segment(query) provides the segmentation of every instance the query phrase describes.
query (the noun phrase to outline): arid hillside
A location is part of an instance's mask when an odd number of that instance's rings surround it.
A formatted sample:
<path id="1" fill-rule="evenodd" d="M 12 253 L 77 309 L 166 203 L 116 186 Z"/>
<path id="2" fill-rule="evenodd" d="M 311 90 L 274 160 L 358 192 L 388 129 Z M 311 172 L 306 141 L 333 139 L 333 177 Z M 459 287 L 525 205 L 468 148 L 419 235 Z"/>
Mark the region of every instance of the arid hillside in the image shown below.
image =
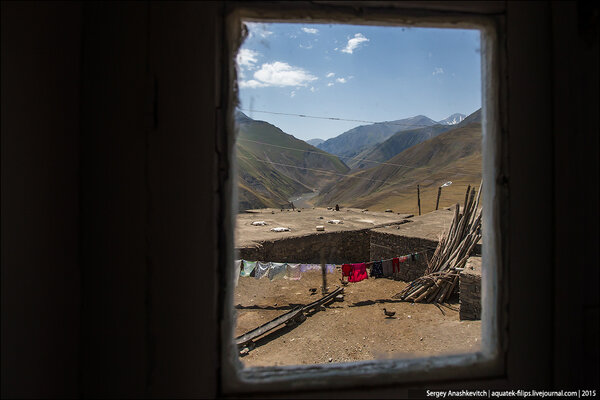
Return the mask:
<path id="1" fill-rule="evenodd" d="M 278 128 L 264 121 L 254 121 L 239 111 L 236 115 L 237 132 L 236 153 L 238 172 L 238 197 L 240 210 L 287 205 L 289 198 L 295 195 L 313 191 L 342 176 L 350 169 L 335 156 L 327 153 L 305 142 L 285 133 Z"/>

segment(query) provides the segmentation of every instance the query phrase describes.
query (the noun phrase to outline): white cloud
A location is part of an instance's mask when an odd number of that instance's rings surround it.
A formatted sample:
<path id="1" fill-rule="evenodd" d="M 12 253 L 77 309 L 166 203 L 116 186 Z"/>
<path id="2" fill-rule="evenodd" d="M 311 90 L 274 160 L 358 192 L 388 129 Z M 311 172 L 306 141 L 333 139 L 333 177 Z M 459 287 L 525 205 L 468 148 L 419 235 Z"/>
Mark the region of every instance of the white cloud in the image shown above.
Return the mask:
<path id="1" fill-rule="evenodd" d="M 331 77 L 335 76 L 335 73 L 331 72 L 326 75 L 327 78 L 331 78 Z"/>
<path id="2" fill-rule="evenodd" d="M 248 38 L 250 38 L 255 34 L 263 38 L 266 38 L 274 33 L 272 31 L 268 31 L 266 24 L 261 23 L 247 22 L 245 23 L 248 28 Z"/>
<path id="3" fill-rule="evenodd" d="M 269 86 L 256 80 L 250 80 L 248 81 L 239 81 L 238 83 L 240 88 L 255 88 Z"/>
<path id="4" fill-rule="evenodd" d="M 333 86 L 335 84 L 331 82 L 330 82 L 326 85 L 329 87 Z"/>
<path id="5" fill-rule="evenodd" d="M 239 67 L 246 68 L 251 70 L 256 68 L 256 62 L 258 61 L 259 53 L 249 49 L 241 48 L 236 57 L 236 61 Z"/>
<path id="6" fill-rule="evenodd" d="M 353 51 L 361 44 L 370 40 L 360 33 L 356 33 L 353 38 L 349 39 L 347 44 L 346 47 L 340 50 L 342 52 L 350 54 L 353 54 Z"/>
<path id="7" fill-rule="evenodd" d="M 296 91 L 292 91 L 290 94 L 291 99 L 292 98 L 295 97 L 296 93 Z"/>
<path id="8" fill-rule="evenodd" d="M 443 74 L 444 74 L 444 72 L 443 68 L 439 67 L 436 67 L 433 72 L 432 75 Z"/>
<path id="9" fill-rule="evenodd" d="M 299 44 L 299 47 L 303 49 L 312 49 L 313 47 L 313 45 L 309 43 L 310 44 L 306 45 Z"/>
<path id="10" fill-rule="evenodd" d="M 308 28 L 304 27 L 300 29 L 306 33 L 312 34 L 316 34 L 318 33 L 318 29 L 312 28 Z"/>
<path id="11" fill-rule="evenodd" d="M 345 83 L 348 81 L 344 78 L 338 78 L 335 80 L 339 83 Z"/>
<path id="12" fill-rule="evenodd" d="M 240 88 L 252 88 L 274 86 L 282 87 L 287 86 L 297 86 L 295 87 L 306 86 L 310 82 L 319 79 L 301 68 L 292 66 L 284 62 L 277 62 L 271 63 L 266 63 L 262 65 L 260 69 L 255 72 L 253 76 L 253 80 L 239 82 Z"/>
<path id="13" fill-rule="evenodd" d="M 319 89 L 315 89 L 315 87 L 311 87 L 310 90 L 310 91 L 314 93 L 315 92 Z"/>

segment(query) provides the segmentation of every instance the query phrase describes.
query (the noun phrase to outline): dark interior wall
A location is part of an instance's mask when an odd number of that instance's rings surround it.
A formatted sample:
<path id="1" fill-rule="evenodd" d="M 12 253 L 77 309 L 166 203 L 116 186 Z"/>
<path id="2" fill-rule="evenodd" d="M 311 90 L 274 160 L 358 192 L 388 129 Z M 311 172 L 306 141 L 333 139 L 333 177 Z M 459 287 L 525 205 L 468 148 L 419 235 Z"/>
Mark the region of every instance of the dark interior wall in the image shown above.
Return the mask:
<path id="1" fill-rule="evenodd" d="M 600 336 L 599 289 L 600 275 L 598 243 L 600 201 L 598 179 L 599 170 L 600 102 L 599 90 L 600 52 L 599 44 L 600 26 L 600 8 L 584 2 L 573 3 L 553 2 L 552 7 L 552 54 L 553 107 L 552 120 L 554 127 L 554 230 L 554 250 L 555 284 L 554 303 L 555 353 L 554 374 L 555 384 L 560 387 L 583 387 L 595 380 L 597 388 L 600 374 L 599 349 Z"/>
<path id="2" fill-rule="evenodd" d="M 84 5 L 83 97 L 82 122 L 83 286 L 83 327 L 84 347 L 82 392 L 91 397 L 174 396 L 208 397 L 216 393 L 217 328 L 216 309 L 215 238 L 214 111 L 215 85 L 215 5 L 210 3 L 150 4 L 143 2 L 113 4 L 97 3 Z"/>
<path id="3" fill-rule="evenodd" d="M 213 2 L 185 2 L 181 3 L 150 3 L 149 72 L 156 85 L 154 91 L 156 111 L 155 124 L 148 137 L 148 247 L 150 305 L 151 358 L 148 367 L 150 371 L 150 395 L 160 398 L 178 396 L 202 398 L 215 396 L 217 391 L 218 354 L 217 283 L 217 219 L 216 104 L 216 35 L 220 6 Z"/>
<path id="4" fill-rule="evenodd" d="M 216 137 L 219 21 L 223 20 L 222 3 L 2 3 L 1 111 L 2 311 L 1 337 L 2 397 L 213 397 L 218 395 L 219 351 L 217 307 L 217 166 Z M 510 141 L 509 177 L 497 177 L 510 187 L 510 229 L 504 233 L 510 248 L 509 294 L 513 294 L 508 313 L 509 346 L 506 376 L 469 385 L 576 387 L 598 384 L 598 248 L 598 23 L 593 10 L 582 12 L 578 3 L 533 3 L 493 3 L 494 12 L 505 13 L 506 37 L 501 37 L 507 59 L 508 122 L 504 133 Z M 405 389 L 390 387 L 329 393 L 338 396 L 380 397 L 406 394 Z"/>
<path id="5" fill-rule="evenodd" d="M 1 376 L 2 396 L 19 394 L 24 397 L 47 396 L 54 397 L 78 395 L 80 308 L 79 237 L 79 162 L 80 58 L 82 19 L 81 4 L 63 4 L 3 2 L 1 16 L 1 220 Z"/>
<path id="6" fill-rule="evenodd" d="M 510 287 L 524 287 L 537 280 L 535 296 L 531 296 L 527 291 L 511 292 L 508 320 L 508 329 L 520 333 L 511 338 L 507 361 L 510 371 L 514 371 L 508 378 L 519 387 L 545 387 L 551 384 L 552 356 L 547 350 L 551 343 L 549 337 L 537 338 L 540 332 L 536 329 L 530 329 L 529 324 L 534 323 L 538 326 L 552 326 L 552 312 L 553 278 L 551 274 L 541 274 L 535 266 L 552 265 L 553 202 L 540 199 L 551 199 L 553 191 L 553 175 L 548 173 L 553 166 L 552 121 L 547 116 L 552 110 L 552 81 L 551 70 L 546 66 L 551 65 L 551 41 L 547 40 L 552 35 L 550 18 L 551 8 L 549 3 L 524 3 L 507 3 L 507 30 L 506 43 L 509 56 L 507 68 L 508 84 L 505 90 L 508 97 L 508 118 L 506 131 L 509 149 L 508 176 L 502 177 L 510 192 L 509 210 L 510 214 L 507 236 L 509 252 L 509 269 L 506 278 Z M 528 375 L 520 373 L 521 368 L 535 369 L 539 373 Z"/>
<path id="7" fill-rule="evenodd" d="M 146 387 L 146 368 L 148 361 L 148 310 L 145 305 L 147 292 L 147 220 L 148 206 L 147 183 L 147 127 L 145 120 L 148 109 L 146 99 L 148 8 L 144 2 L 117 3 L 110 7 L 103 3 L 90 3 L 83 7 L 84 26 L 82 63 L 81 184 L 82 234 L 82 336 L 84 345 L 82 349 L 82 387 L 84 393 L 97 397 L 108 397 L 117 387 L 124 397 L 134 396 Z"/>

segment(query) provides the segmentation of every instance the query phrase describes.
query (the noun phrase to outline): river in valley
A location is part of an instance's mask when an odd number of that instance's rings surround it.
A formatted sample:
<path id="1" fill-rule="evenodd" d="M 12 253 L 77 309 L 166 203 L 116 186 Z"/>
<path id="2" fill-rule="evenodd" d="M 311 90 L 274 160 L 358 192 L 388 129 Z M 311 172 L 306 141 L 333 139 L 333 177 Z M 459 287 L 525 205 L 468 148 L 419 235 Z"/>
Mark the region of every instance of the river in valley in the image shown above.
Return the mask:
<path id="1" fill-rule="evenodd" d="M 304 193 L 298 196 L 294 196 L 288 200 L 293 203 L 296 208 L 312 208 L 313 206 L 312 202 L 310 200 L 317 196 L 320 193 L 318 191 L 312 192 Z"/>

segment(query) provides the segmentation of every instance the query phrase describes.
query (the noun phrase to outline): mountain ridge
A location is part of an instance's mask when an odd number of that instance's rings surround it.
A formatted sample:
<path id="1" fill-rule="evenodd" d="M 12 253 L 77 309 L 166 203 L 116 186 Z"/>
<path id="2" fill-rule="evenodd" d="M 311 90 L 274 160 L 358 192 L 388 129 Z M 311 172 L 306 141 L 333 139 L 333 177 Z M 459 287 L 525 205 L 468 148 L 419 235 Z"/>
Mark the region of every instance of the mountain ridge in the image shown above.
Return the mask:
<path id="1" fill-rule="evenodd" d="M 463 121 L 467 116 L 464 114 L 459 113 L 455 113 L 440 121 L 438 121 L 438 124 L 445 125 L 455 125 Z"/>
<path id="2" fill-rule="evenodd" d="M 350 207 L 381 209 L 393 208 L 396 212 L 416 212 L 416 187 L 418 183 L 421 187 L 422 203 L 424 209 L 433 210 L 437 188 L 441 183 L 451 180 L 454 184 L 444 189 L 443 202 L 461 202 L 467 184 L 478 185 L 481 179 L 481 109 L 447 131 L 405 150 L 392 158 L 385 164 L 362 170 L 352 171 L 344 178 L 323 188 L 320 194 L 315 200 L 317 205 L 325 205 L 338 204 Z"/>
<path id="3" fill-rule="evenodd" d="M 333 138 L 331 138 L 318 145 L 317 147 L 329 153 L 345 158 L 353 157 L 373 145 L 384 141 L 399 131 L 434 125 L 437 123 L 424 115 L 418 115 L 416 116 L 394 121 L 387 121 L 366 125 L 357 126 Z"/>

